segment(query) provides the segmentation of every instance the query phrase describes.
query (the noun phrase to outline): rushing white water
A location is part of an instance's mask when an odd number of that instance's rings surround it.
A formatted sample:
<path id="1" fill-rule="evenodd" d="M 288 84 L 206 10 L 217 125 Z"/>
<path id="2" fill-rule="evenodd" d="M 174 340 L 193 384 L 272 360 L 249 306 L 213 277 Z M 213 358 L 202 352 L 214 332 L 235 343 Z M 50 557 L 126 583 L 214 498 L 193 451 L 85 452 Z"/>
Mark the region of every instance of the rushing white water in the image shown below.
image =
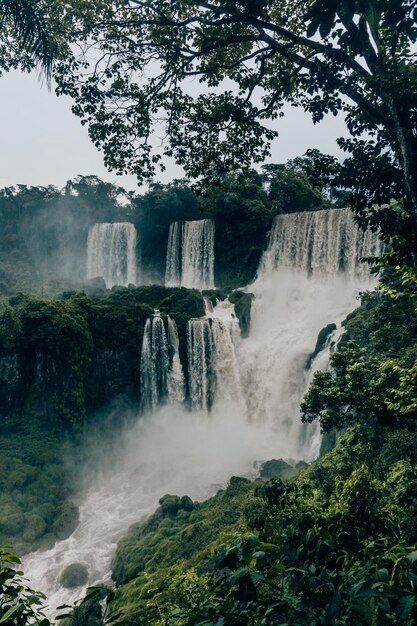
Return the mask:
<path id="1" fill-rule="evenodd" d="M 54 615 L 56 607 L 64 603 L 71 604 L 83 594 L 83 589 L 66 589 L 60 586 L 59 578 L 65 567 L 74 562 L 86 564 L 89 572 L 88 586 L 110 579 L 111 561 L 117 542 L 131 524 L 152 513 L 158 505 L 158 499 L 167 493 L 188 495 L 195 500 L 202 500 L 214 494 L 234 475 L 255 476 L 253 459 L 267 459 L 285 455 L 285 447 L 278 444 L 259 426 L 250 425 L 241 413 L 232 410 L 231 406 L 214 408 L 209 419 L 206 413 L 188 412 L 182 408 L 166 405 L 152 415 L 143 417 L 137 424 L 114 442 L 113 456 L 108 451 L 101 453 L 94 441 L 95 455 L 105 459 L 102 469 L 79 498 L 80 524 L 73 534 L 47 551 L 34 553 L 25 557 L 23 566 L 32 586 L 48 594 L 49 614 Z"/>
<path id="2" fill-rule="evenodd" d="M 168 394 L 169 364 L 168 345 L 163 319 L 161 317 L 159 311 L 155 310 L 153 318 L 146 321 L 143 338 L 140 365 L 141 387 L 141 404 L 142 412 L 151 411 L 166 401 Z"/>
<path id="3" fill-rule="evenodd" d="M 348 313 L 358 305 L 357 298 L 361 290 L 373 288 L 375 282 L 366 265 L 360 263 L 358 258 L 377 255 L 383 248 L 375 235 L 359 231 L 347 209 L 279 215 L 274 221 L 268 247 L 261 262 L 258 277 L 250 289 L 255 295 L 252 313 L 250 337 L 243 343 L 239 358 L 243 388 L 245 392 L 249 415 L 252 420 L 270 423 L 278 438 L 287 441 L 288 457 L 312 459 L 305 438 L 305 428 L 299 420 L 299 405 L 309 381 L 309 374 L 305 368 L 306 360 L 314 348 L 319 331 L 330 322 L 339 326 Z"/>
<path id="4" fill-rule="evenodd" d="M 167 248 L 166 264 L 165 283 L 166 287 L 176 287 L 181 285 L 182 271 L 182 246 L 183 222 L 176 221 L 170 224 Z"/>
<path id="5" fill-rule="evenodd" d="M 240 337 L 238 321 L 234 314 L 234 306 L 227 300 L 219 303 L 214 308 L 206 297 L 206 314 L 205 318 L 189 320 L 187 331 L 187 346 L 188 354 L 190 403 L 193 410 L 209 411 L 215 403 L 233 403 L 239 410 L 243 411 L 243 397 L 241 388 L 239 370 L 236 355 L 236 349 Z"/>
<path id="6" fill-rule="evenodd" d="M 192 410 L 201 410 L 206 411 L 210 409 L 213 401 L 214 381 L 214 368 L 213 357 L 214 359 L 213 339 L 210 320 L 204 319 L 192 319 L 188 323 L 187 334 L 188 370 L 189 378 L 190 400 Z"/>
<path id="7" fill-rule="evenodd" d="M 203 290 L 214 288 L 214 221 L 208 219 L 182 222 L 175 222 L 170 225 L 167 250 L 165 285 L 170 287 L 181 286 Z"/>
<path id="8" fill-rule="evenodd" d="M 102 277 L 108 289 L 116 285 L 126 286 L 130 284 L 136 284 L 138 279 L 136 248 L 137 248 L 137 233 L 134 225 L 130 223 L 98 223 L 91 227 L 88 235 L 87 248 L 87 279 Z"/>
<path id="9" fill-rule="evenodd" d="M 378 256 L 382 253 L 383 244 L 370 230 L 362 231 L 354 222 L 350 209 L 334 209 L 321 211 L 296 213 L 276 216 L 273 224 L 268 249 L 263 259 L 261 275 L 284 267 L 299 270 L 310 275 L 315 274 L 326 278 L 342 274 L 352 279 L 367 280 L 369 276 L 369 267 L 357 261 L 362 258 Z"/>
<path id="10" fill-rule="evenodd" d="M 172 360 L 168 378 L 168 398 L 170 403 L 180 405 L 184 403 L 185 399 L 185 379 L 179 353 L 179 341 L 177 329 L 175 322 L 169 315 L 167 320 L 168 326 L 168 337 L 172 353 Z"/>
<path id="11" fill-rule="evenodd" d="M 75 562 L 85 563 L 90 571 L 89 586 L 109 577 L 111 558 L 117 542 L 129 525 L 152 512 L 164 493 L 186 494 L 198 499 L 210 496 L 233 474 L 252 474 L 254 461 L 276 458 L 312 460 L 318 453 L 320 438 L 317 426 L 303 426 L 299 419 L 299 404 L 314 370 L 327 368 L 332 346 L 342 331 L 341 322 L 356 305 L 358 291 L 374 286 L 374 281 L 356 257 L 376 255 L 381 248 L 374 235 L 359 232 L 347 210 L 322 212 L 287 215 L 276 218 L 257 278 L 249 290 L 255 294 L 250 335 L 244 340 L 240 338 L 233 306 L 227 301 L 206 308 L 206 317 L 189 321 L 187 337 L 189 391 L 191 411 L 176 405 L 184 396 L 184 381 L 179 354 L 178 334 L 172 320 L 167 319 L 168 337 L 161 317 L 157 313 L 146 325 L 141 358 L 143 394 L 147 399 L 142 408 L 150 410 L 114 446 L 116 458 L 103 467 L 102 473 L 80 497 L 80 525 L 72 536 L 46 552 L 29 555 L 24 564 L 33 586 L 47 593 L 52 607 L 65 602 L 72 603 L 83 591 L 62 589 L 58 578 L 66 566 Z M 315 346 L 319 331 L 330 322 L 336 323 L 337 330 L 307 371 L 306 363 Z M 161 408 L 157 408 L 167 394 L 169 402 Z M 172 228 L 172 239 L 178 241 L 179 234 Z"/>

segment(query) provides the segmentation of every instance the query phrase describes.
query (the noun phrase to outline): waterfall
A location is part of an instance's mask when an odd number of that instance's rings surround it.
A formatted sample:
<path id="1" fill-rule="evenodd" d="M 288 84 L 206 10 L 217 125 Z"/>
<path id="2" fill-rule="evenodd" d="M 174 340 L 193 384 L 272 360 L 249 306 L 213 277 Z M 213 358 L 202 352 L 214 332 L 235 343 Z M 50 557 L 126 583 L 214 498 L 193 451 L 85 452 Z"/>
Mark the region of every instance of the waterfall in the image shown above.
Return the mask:
<path id="1" fill-rule="evenodd" d="M 361 230 L 355 223 L 350 209 L 334 209 L 311 212 L 303 212 L 276 216 L 273 223 L 268 248 L 262 262 L 261 272 L 265 273 L 282 266 L 303 271 L 311 275 L 333 276 L 340 273 L 352 279 L 366 279 L 369 275 L 369 269 L 367 265 L 359 262 L 361 258 L 380 256 L 383 250 L 383 244 L 373 232 Z"/>
<path id="2" fill-rule="evenodd" d="M 198 318 L 189 320 L 187 328 L 187 343 L 189 384 L 191 407 L 194 410 L 202 410 L 206 411 L 212 406 L 212 396 L 214 388 L 213 381 L 213 340 L 210 321 L 206 319 L 202 319 Z"/>
<path id="3" fill-rule="evenodd" d="M 89 568 L 89 585 L 110 581 L 111 559 L 117 543 L 131 524 L 151 514 L 164 494 L 186 494 L 199 501 L 216 492 L 233 475 L 254 475 L 254 462 L 275 458 L 312 460 L 319 450 L 318 424 L 307 427 L 299 421 L 299 405 L 315 369 L 328 369 L 330 353 L 342 330 L 341 323 L 358 304 L 357 295 L 361 290 L 373 288 L 375 281 L 359 258 L 378 254 L 383 249 L 374 234 L 359 232 L 347 210 L 330 210 L 279 216 L 275 219 L 267 248 L 261 262 L 257 278 L 250 288 L 254 296 L 249 337 L 241 340 L 233 307 L 227 300 L 212 308 L 207 304 L 205 318 L 189 320 L 187 331 L 188 374 L 191 411 L 175 405 L 183 398 L 183 374 L 179 357 L 178 333 L 173 320 L 167 319 L 167 334 L 159 312 L 146 322 L 141 358 L 143 408 L 150 411 L 166 403 L 146 419 L 140 419 L 114 441 L 114 456 L 102 455 L 99 442 L 95 441 L 93 451 L 104 463 L 80 497 L 80 523 L 74 534 L 48 550 L 27 555 L 23 563 L 32 587 L 46 592 L 51 612 L 59 604 L 70 604 L 84 594 L 82 589 L 63 589 L 59 582 L 60 573 L 69 563 L 84 562 Z M 184 246 L 184 237 L 191 236 L 183 224 L 171 225 L 166 281 L 183 281 L 183 252 L 193 246 Z M 319 331 L 334 322 L 338 328 L 306 372 L 305 365 L 315 346 Z"/>
<path id="4" fill-rule="evenodd" d="M 154 410 L 159 405 L 164 403 L 168 396 L 169 359 L 168 350 L 168 344 L 163 320 L 160 315 L 159 311 L 155 310 L 153 318 L 146 321 L 143 338 L 140 363 L 141 381 L 141 406 L 142 412 Z"/>
<path id="5" fill-rule="evenodd" d="M 376 256 L 384 250 L 376 235 L 358 230 L 348 209 L 334 209 L 325 211 L 280 215 L 275 218 L 270 235 L 268 247 L 261 261 L 257 279 L 250 288 L 255 295 L 252 311 L 250 336 L 242 345 L 240 355 L 242 386 L 244 390 L 250 419 L 270 424 L 279 439 L 286 441 L 287 457 L 311 459 L 312 439 L 307 443 L 303 438 L 303 427 L 299 418 L 299 406 L 309 382 L 308 374 L 305 370 L 306 359 L 314 348 L 319 331 L 329 323 L 335 323 L 340 328 L 341 322 L 358 304 L 357 297 L 361 290 L 374 288 L 375 279 L 371 277 L 368 266 L 359 262 L 360 257 Z"/>
<path id="6" fill-rule="evenodd" d="M 90 227 L 87 244 L 87 279 L 99 277 L 103 278 L 108 288 L 118 285 L 126 286 L 137 283 L 137 260 L 136 256 L 137 234 L 134 224 L 129 223 L 98 223 Z"/>
<path id="7" fill-rule="evenodd" d="M 238 321 L 234 314 L 234 306 L 227 300 L 212 307 L 211 302 L 206 302 L 206 317 L 201 319 L 193 319 L 188 322 L 187 334 L 191 409 L 204 410 L 210 410 L 215 403 L 221 406 L 227 403 L 234 403 L 236 407 L 243 410 L 243 399 L 236 353 L 236 345 L 239 335 L 239 326 Z"/>
<path id="8" fill-rule="evenodd" d="M 208 219 L 182 222 L 173 222 L 170 226 L 167 250 L 166 269 L 165 286 L 182 286 L 201 290 L 214 288 L 214 221 Z"/>
<path id="9" fill-rule="evenodd" d="M 165 285 L 168 287 L 174 287 L 182 285 L 181 284 L 182 253 L 181 255 L 182 245 L 183 222 L 173 222 L 170 226 L 168 239 L 166 263 Z"/>
<path id="10" fill-rule="evenodd" d="M 330 363 L 330 359 L 336 350 L 344 331 L 343 325 L 334 329 L 328 336 L 322 349 L 317 354 L 312 361 L 308 369 L 306 379 L 305 389 L 307 389 L 311 383 L 315 372 L 320 371 L 329 371 L 331 368 Z M 317 420 L 312 423 L 304 425 L 304 431 L 301 436 L 300 445 L 301 455 L 306 461 L 311 462 L 319 456 L 322 439 L 320 424 Z"/>
<path id="11" fill-rule="evenodd" d="M 170 403 L 181 405 L 185 399 L 185 382 L 183 370 L 179 354 L 179 341 L 177 329 L 175 322 L 169 315 L 168 317 L 168 337 L 172 352 L 172 361 L 168 378 L 168 397 Z"/>

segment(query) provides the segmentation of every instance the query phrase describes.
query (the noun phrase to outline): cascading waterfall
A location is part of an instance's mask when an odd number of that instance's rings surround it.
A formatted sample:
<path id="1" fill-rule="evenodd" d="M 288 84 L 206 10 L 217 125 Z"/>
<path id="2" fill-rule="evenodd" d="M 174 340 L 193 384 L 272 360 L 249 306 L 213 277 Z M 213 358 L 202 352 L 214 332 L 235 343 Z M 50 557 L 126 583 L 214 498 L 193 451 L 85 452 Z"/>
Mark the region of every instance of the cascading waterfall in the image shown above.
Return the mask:
<path id="1" fill-rule="evenodd" d="M 213 339 L 210 320 L 197 318 L 189 320 L 187 328 L 187 341 L 188 363 L 189 385 L 191 406 L 192 410 L 200 410 L 207 411 L 211 407 L 213 399 L 214 383 L 214 356 Z"/>
<path id="2" fill-rule="evenodd" d="M 141 380 L 141 406 L 142 412 L 154 410 L 159 405 L 164 403 L 168 396 L 169 364 L 168 343 L 163 320 L 160 314 L 156 309 L 153 318 L 146 321 L 143 338 L 140 364 Z"/>
<path id="3" fill-rule="evenodd" d="M 354 222 L 351 210 L 347 209 L 326 210 L 279 215 L 274 219 L 268 249 L 261 264 L 261 273 L 267 273 L 279 267 L 298 269 L 311 275 L 316 274 L 328 277 L 341 273 L 353 279 L 367 279 L 369 275 L 369 266 L 358 261 L 362 258 L 380 256 L 383 250 L 383 243 L 370 230 L 362 231 Z"/>
<path id="4" fill-rule="evenodd" d="M 344 331 L 343 325 L 334 329 L 328 336 L 323 347 L 318 353 L 312 361 L 306 373 L 306 380 L 305 389 L 307 389 L 311 383 L 315 372 L 320 371 L 329 371 L 330 367 L 330 359 L 336 350 Z M 300 442 L 301 457 L 309 463 L 319 456 L 322 438 L 320 424 L 317 420 L 314 423 L 305 425 L 304 430 L 301 435 Z"/>
<path id="5" fill-rule="evenodd" d="M 176 287 L 181 285 L 182 269 L 182 239 L 184 223 L 177 221 L 170 224 L 167 249 L 165 283 L 166 287 Z"/>
<path id="6" fill-rule="evenodd" d="M 253 420 L 271 424 L 278 438 L 286 440 L 288 457 L 312 459 L 303 436 L 304 428 L 299 419 L 299 405 L 308 384 L 308 374 L 305 370 L 306 359 L 314 348 L 318 332 L 329 323 L 334 322 L 339 326 L 348 313 L 358 305 L 357 296 L 360 290 L 373 288 L 375 281 L 370 275 L 368 265 L 359 263 L 359 258 L 376 256 L 382 252 L 382 245 L 375 234 L 358 230 L 348 209 L 334 209 L 309 213 L 298 213 L 276 216 L 270 235 L 269 244 L 261 262 L 257 279 L 250 289 L 256 295 L 253 306 L 250 338 L 243 343 L 240 354 L 242 385 L 245 392 L 249 415 Z"/>
<path id="7" fill-rule="evenodd" d="M 167 252 L 165 284 L 169 287 L 182 286 L 201 290 L 214 288 L 214 221 L 209 219 L 181 222 L 173 222 L 170 226 L 168 241 Z"/>
<path id="8" fill-rule="evenodd" d="M 137 283 L 138 277 L 136 249 L 137 245 L 137 233 L 133 223 L 98 223 L 92 226 L 89 231 L 87 245 L 87 279 L 99 277 L 103 278 L 108 288 L 118 285 L 124 286 Z"/>
<path id="9" fill-rule="evenodd" d="M 146 323 L 141 356 L 143 408 L 153 412 L 128 430 L 115 444 L 116 459 L 111 459 L 80 499 L 80 524 L 72 536 L 45 552 L 37 552 L 27 556 L 24 565 L 32 586 L 45 592 L 52 607 L 73 602 L 82 595 L 82 590 L 62 589 L 58 578 L 66 566 L 75 562 L 85 563 L 89 569 L 89 586 L 110 579 L 111 558 L 118 540 L 130 525 L 154 511 L 161 496 L 167 493 L 186 494 L 197 500 L 208 497 L 233 474 L 252 474 L 254 461 L 275 458 L 311 460 L 318 453 L 319 437 L 317 426 L 306 427 L 299 421 L 299 405 L 314 369 L 327 369 L 332 346 L 342 331 L 341 322 L 358 304 L 357 293 L 374 285 L 366 266 L 359 263 L 357 258 L 377 255 L 383 249 L 374 234 L 359 232 L 346 209 L 278 216 L 275 220 L 257 278 L 249 289 L 255 296 L 252 309 L 250 336 L 241 340 L 233 308 L 227 301 L 207 309 L 205 318 L 190 320 L 187 330 L 188 380 L 191 412 L 175 404 L 184 396 L 173 389 L 184 388 L 177 333 L 173 321 L 167 320 L 168 336 L 159 313 Z M 182 281 L 184 248 L 184 238 L 191 235 L 177 222 L 176 232 L 172 224 L 172 248 L 168 255 L 177 274 L 172 271 L 167 278 Z M 333 321 L 338 327 L 308 371 L 305 365 L 315 346 L 319 331 Z M 168 398 L 169 403 L 154 409 Z M 189 267 L 195 267 L 195 261 L 189 260 Z M 203 271 L 198 274 L 201 287 Z"/>
<path id="10" fill-rule="evenodd" d="M 219 404 L 233 403 L 241 409 L 243 400 L 236 354 L 236 346 L 238 342 L 239 332 L 238 320 L 234 315 L 234 306 L 227 300 L 212 308 L 211 301 L 206 301 L 206 317 L 202 319 L 194 319 L 189 321 L 187 333 L 191 409 L 209 410 L 215 402 Z"/>
<path id="11" fill-rule="evenodd" d="M 185 382 L 184 375 L 179 353 L 179 341 L 177 329 L 175 322 L 169 315 L 167 319 L 168 327 L 168 338 L 172 353 L 172 360 L 168 378 L 168 397 L 170 403 L 179 405 L 183 404 L 185 397 Z"/>

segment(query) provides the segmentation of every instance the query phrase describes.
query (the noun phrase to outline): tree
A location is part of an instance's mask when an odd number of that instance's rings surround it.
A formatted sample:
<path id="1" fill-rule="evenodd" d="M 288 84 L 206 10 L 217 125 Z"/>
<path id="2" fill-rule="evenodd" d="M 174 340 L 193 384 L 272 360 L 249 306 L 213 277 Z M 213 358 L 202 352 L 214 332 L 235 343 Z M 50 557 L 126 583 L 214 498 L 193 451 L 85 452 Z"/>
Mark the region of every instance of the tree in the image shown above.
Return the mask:
<path id="1" fill-rule="evenodd" d="M 57 43 L 46 14 L 46 4 L 44 0 L 0 0 L 0 49 L 2 53 L 0 57 L 0 71 L 7 71 L 20 65 L 25 69 L 31 69 L 35 66 L 39 66 L 49 82 L 54 61 L 58 53 Z"/>
<path id="2" fill-rule="evenodd" d="M 294 162 L 289 161 L 285 164 L 270 164 L 263 166 L 266 180 L 269 185 L 268 198 L 275 210 L 275 213 L 285 213 L 316 210 L 328 208 L 330 205 L 329 201 L 323 196 L 322 191 L 318 186 L 312 186 L 309 178 L 301 167 L 294 166 Z"/>
<path id="3" fill-rule="evenodd" d="M 104 150 L 106 165 L 117 170 L 135 172 L 140 179 L 153 174 L 162 154 L 175 157 L 191 178 L 199 176 L 212 182 L 231 169 L 262 161 L 268 152 L 268 142 L 277 135 L 265 125 L 281 114 L 282 105 L 287 102 L 303 107 L 317 123 L 328 113 L 344 113 L 352 139 L 340 143 L 345 150 L 373 147 L 375 156 L 385 160 L 393 171 L 401 171 L 401 194 L 405 199 L 404 219 L 411 215 L 410 227 L 417 228 L 417 77 L 415 50 L 417 9 L 413 0 L 240 0 L 171 0 L 114 0 L 110 3 L 84 6 L 72 18 L 78 41 L 85 44 L 81 56 L 68 58 L 58 71 L 59 91 L 75 98 L 74 111 L 88 125 L 91 139 Z M 152 136 L 168 138 L 159 154 L 152 147 Z M 191 93 L 195 87 L 190 78 L 198 79 L 204 93 Z M 374 185 L 368 199 L 370 206 L 379 189 Z M 236 88 L 231 90 L 224 79 L 235 82 Z M 357 143 L 365 133 L 364 144 Z"/>

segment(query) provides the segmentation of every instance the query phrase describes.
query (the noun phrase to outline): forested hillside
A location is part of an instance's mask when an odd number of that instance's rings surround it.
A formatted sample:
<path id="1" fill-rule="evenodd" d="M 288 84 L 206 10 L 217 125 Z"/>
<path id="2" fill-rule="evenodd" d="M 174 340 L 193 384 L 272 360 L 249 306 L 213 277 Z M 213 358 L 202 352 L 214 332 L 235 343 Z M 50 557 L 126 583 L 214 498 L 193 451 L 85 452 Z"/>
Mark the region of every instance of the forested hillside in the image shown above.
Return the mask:
<path id="1" fill-rule="evenodd" d="M 0 621 L 3 626 L 277 626 L 416 626 L 417 610 L 417 11 L 414 0 L 169 0 L 77 0 L 0 0 L 0 82 L 6 72 L 20 86 L 23 72 L 35 72 L 43 85 L 65 99 L 23 133 L 20 121 L 37 100 L 10 93 L 12 115 L 19 119 L 2 177 L 17 183 L 0 190 Z M 18 185 L 18 181 L 67 180 L 69 172 L 86 171 L 82 144 L 102 152 L 104 176 L 132 174 L 142 194 L 91 176 L 74 177 L 62 187 Z M 51 135 L 55 111 L 70 111 L 88 133 L 74 138 L 77 168 L 65 170 L 66 133 Z M 37 152 L 30 152 L 29 134 L 37 137 Z M 14 172 L 9 169 L 16 148 L 20 159 Z M 21 151 L 33 155 L 26 173 Z M 308 121 L 322 125 L 313 137 Z M 56 160 L 46 169 L 42 156 Z"/>

